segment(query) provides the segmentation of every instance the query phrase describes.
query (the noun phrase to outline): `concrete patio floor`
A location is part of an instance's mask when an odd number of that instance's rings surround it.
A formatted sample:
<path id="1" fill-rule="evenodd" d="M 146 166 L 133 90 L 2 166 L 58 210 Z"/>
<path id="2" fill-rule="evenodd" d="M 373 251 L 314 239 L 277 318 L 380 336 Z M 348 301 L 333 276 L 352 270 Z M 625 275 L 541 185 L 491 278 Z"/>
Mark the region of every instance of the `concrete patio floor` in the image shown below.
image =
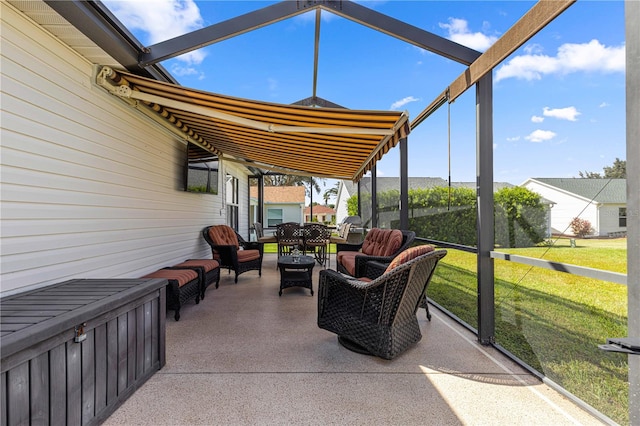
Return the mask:
<path id="1" fill-rule="evenodd" d="M 339 344 L 335 335 L 316 326 L 318 272 L 321 266 L 314 267 L 314 297 L 308 289 L 289 288 L 279 298 L 279 274 L 276 268 L 276 255 L 266 254 L 261 278 L 255 270 L 240 275 L 238 283 L 233 284 L 233 276 L 222 270 L 219 289 L 210 287 L 200 304 L 191 303 L 182 309 L 180 321 L 175 322 L 172 310 L 167 315 L 166 366 L 152 377 L 106 420 L 106 425 L 427 425 L 592 425 L 603 423 L 493 349 L 477 343 L 475 336 L 432 307 L 433 321 L 427 322 L 424 310 L 418 312 L 423 338 L 416 346 L 391 361 L 350 352 Z"/>

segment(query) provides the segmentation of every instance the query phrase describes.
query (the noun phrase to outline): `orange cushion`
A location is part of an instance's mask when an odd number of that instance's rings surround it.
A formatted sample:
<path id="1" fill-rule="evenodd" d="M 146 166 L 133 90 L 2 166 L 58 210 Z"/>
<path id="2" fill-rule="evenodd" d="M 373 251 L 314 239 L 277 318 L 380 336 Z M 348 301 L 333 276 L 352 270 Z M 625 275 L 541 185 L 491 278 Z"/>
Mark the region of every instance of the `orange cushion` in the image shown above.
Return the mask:
<path id="1" fill-rule="evenodd" d="M 204 267 L 205 272 L 209 272 L 219 267 L 219 264 L 217 260 L 209 259 L 190 259 L 174 266 L 181 267 Z"/>
<path id="2" fill-rule="evenodd" d="M 434 247 L 430 245 L 419 245 L 421 246 L 412 247 L 404 251 L 397 256 L 388 266 L 385 271 L 385 273 L 389 272 L 395 268 L 413 259 L 429 252 L 434 251 Z"/>
<path id="3" fill-rule="evenodd" d="M 395 253 L 399 249 L 402 244 L 403 236 L 401 231 L 396 229 L 388 229 L 372 228 L 367 234 L 362 246 L 362 253 L 374 256 L 389 256 Z"/>
<path id="4" fill-rule="evenodd" d="M 224 225 L 216 225 L 209 228 L 209 235 L 211 239 L 215 245 L 229 245 L 239 247 L 237 236 L 235 232 L 231 227 Z"/>
<path id="5" fill-rule="evenodd" d="M 342 251 L 338 253 L 338 261 L 346 270 L 350 275 L 355 276 L 355 257 L 358 255 L 362 255 L 362 253 L 355 251 Z"/>
<path id="6" fill-rule="evenodd" d="M 150 274 L 145 275 L 141 278 L 159 278 L 170 279 L 178 281 L 178 286 L 181 287 L 193 280 L 198 278 L 198 274 L 194 270 L 186 269 L 177 270 L 165 269 L 161 269 Z"/>
<path id="7" fill-rule="evenodd" d="M 259 250 L 251 249 L 247 250 L 241 250 L 237 252 L 238 262 L 240 263 L 244 263 L 244 262 L 256 260 L 260 258 L 260 254 Z"/>

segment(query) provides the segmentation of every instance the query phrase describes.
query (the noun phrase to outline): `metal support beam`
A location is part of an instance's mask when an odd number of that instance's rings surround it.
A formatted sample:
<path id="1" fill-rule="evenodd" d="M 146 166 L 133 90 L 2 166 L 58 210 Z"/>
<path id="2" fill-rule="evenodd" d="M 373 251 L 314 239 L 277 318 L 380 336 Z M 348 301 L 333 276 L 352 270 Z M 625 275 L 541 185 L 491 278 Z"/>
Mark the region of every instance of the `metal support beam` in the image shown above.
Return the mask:
<path id="1" fill-rule="evenodd" d="M 257 221 L 264 225 L 262 227 L 266 227 L 264 220 L 264 176 L 260 175 L 257 177 L 258 181 L 258 211 L 257 213 L 258 219 Z"/>
<path id="2" fill-rule="evenodd" d="M 178 82 L 160 65 L 149 67 L 140 66 L 138 62 L 139 56 L 144 48 L 130 32 L 120 24 L 118 20 L 101 2 L 85 1 L 72 1 L 44 0 L 46 4 L 75 27 L 109 55 L 131 72 L 158 80 L 174 84 Z"/>
<path id="3" fill-rule="evenodd" d="M 640 141 L 638 137 L 640 133 L 640 79 L 640 22 L 638 18 L 640 14 L 640 3 L 636 0 L 625 0 L 626 48 L 626 126 L 627 172 L 627 260 L 628 312 L 628 337 L 635 338 L 640 338 L 640 264 L 638 260 L 640 256 Z M 629 425 L 640 426 L 640 355 L 628 355 L 629 398 Z"/>
<path id="4" fill-rule="evenodd" d="M 163 61 L 180 55 L 251 31 L 308 11 L 311 9 L 299 8 L 296 1 L 284 1 L 245 14 L 192 32 L 149 46 L 140 57 L 140 64 L 148 65 Z"/>
<path id="5" fill-rule="evenodd" d="M 575 2 L 577 0 L 540 0 L 518 21 L 501 37 L 463 72 L 450 86 L 450 102 L 452 102 L 474 84 L 483 76 L 491 71 L 501 62 Z"/>
<path id="6" fill-rule="evenodd" d="M 340 108 L 345 109 L 345 107 L 327 100 L 317 96 L 312 96 L 307 98 L 292 103 L 292 105 L 307 106 L 313 107 L 314 106 L 332 108 Z"/>
<path id="7" fill-rule="evenodd" d="M 479 52 L 419 28 L 377 12 L 352 1 L 345 0 L 340 2 L 330 1 L 315 1 L 314 3 L 333 13 L 363 25 L 444 57 L 465 65 L 470 65 L 480 56 Z"/>
<path id="8" fill-rule="evenodd" d="M 377 190 L 377 167 L 378 166 L 374 165 L 371 170 L 371 224 L 370 228 L 374 228 L 378 226 L 378 213 Z"/>
<path id="9" fill-rule="evenodd" d="M 337 2 L 335 0 L 293 1 L 286 0 L 281 2 L 192 32 L 148 47 L 145 52 L 140 55 L 140 63 L 145 66 L 163 61 L 180 55 L 233 37 L 312 10 L 320 8 L 394 37 L 424 49 L 464 64 L 469 65 L 480 56 L 479 52 L 439 36 L 377 12 L 348 0 Z"/>
<path id="10" fill-rule="evenodd" d="M 399 140 L 400 158 L 400 198 L 399 202 L 400 224 L 400 229 L 407 230 L 409 226 L 409 221 L 408 182 L 408 141 L 406 137 Z"/>
<path id="11" fill-rule="evenodd" d="M 476 118 L 477 138 L 476 142 L 477 176 L 477 254 L 478 328 L 478 340 L 483 344 L 492 344 L 495 340 L 495 313 L 494 290 L 494 262 L 491 256 L 494 246 L 494 210 L 493 187 L 493 109 L 492 74 L 488 73 L 476 83 Z"/>

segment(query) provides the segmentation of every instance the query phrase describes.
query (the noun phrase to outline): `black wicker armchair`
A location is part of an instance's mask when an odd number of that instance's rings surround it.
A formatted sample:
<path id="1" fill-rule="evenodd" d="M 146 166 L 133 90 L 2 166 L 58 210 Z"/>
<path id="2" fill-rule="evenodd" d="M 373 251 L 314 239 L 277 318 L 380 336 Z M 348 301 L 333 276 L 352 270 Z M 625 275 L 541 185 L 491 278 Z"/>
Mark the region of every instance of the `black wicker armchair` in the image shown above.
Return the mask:
<path id="1" fill-rule="evenodd" d="M 371 228 L 367 234 L 363 242 L 359 244 L 337 244 L 337 253 L 336 257 L 337 271 L 348 274 L 354 277 L 367 277 L 367 263 L 372 261 L 389 264 L 400 253 L 410 247 L 415 239 L 415 232 L 407 230 L 402 230 Z M 372 276 L 368 278 L 376 278 L 376 276 Z"/>
<path id="2" fill-rule="evenodd" d="M 423 254 L 397 266 L 372 281 L 361 281 L 332 270 L 320 270 L 317 323 L 320 328 L 336 333 L 341 344 L 351 350 L 391 360 L 419 341 L 422 337 L 416 315 L 417 310 L 439 260 L 447 254 L 446 250 L 437 250 Z"/>
<path id="3" fill-rule="evenodd" d="M 237 284 L 238 276 L 243 273 L 252 270 L 258 270 L 260 277 L 264 248 L 264 243 L 258 242 L 248 242 L 241 237 L 237 232 L 230 227 L 225 225 L 207 226 L 202 232 L 204 239 L 211 247 L 213 256 L 219 263 L 221 268 L 226 268 L 235 272 L 235 281 Z"/>

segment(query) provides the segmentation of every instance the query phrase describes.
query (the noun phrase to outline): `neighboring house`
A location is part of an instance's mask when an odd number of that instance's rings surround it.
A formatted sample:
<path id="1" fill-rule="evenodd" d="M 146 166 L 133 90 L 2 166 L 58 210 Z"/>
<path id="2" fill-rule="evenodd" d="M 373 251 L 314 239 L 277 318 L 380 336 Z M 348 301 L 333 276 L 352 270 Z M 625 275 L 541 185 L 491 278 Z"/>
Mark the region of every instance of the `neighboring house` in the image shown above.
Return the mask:
<path id="1" fill-rule="evenodd" d="M 357 184 L 350 181 L 340 181 L 336 202 L 336 222 L 340 224 L 349 214 L 347 210 L 347 200 L 352 196 L 357 194 L 358 189 Z M 408 189 L 432 188 L 437 187 L 449 187 L 448 181 L 442 178 L 436 177 L 408 177 Z M 394 189 L 399 190 L 399 177 L 378 177 L 376 184 L 377 192 L 384 192 Z M 452 188 L 459 188 L 464 187 L 474 189 L 478 186 L 476 182 L 451 182 Z M 371 183 L 371 177 L 364 177 L 361 181 L 361 187 L 363 191 L 370 191 Z M 494 182 L 494 192 L 506 187 L 512 187 L 512 184 L 505 182 Z"/>
<path id="2" fill-rule="evenodd" d="M 321 205 L 314 205 L 312 210 L 310 207 L 305 207 L 304 212 L 304 222 L 311 222 L 313 221 L 321 223 L 332 223 L 334 218 L 335 218 L 336 212 L 334 209 L 327 206 Z M 311 220 L 311 209 L 313 213 L 313 220 Z"/>
<path id="3" fill-rule="evenodd" d="M 521 186 L 537 193 L 554 203 L 551 212 L 551 226 L 553 234 L 573 234 L 570 225 L 571 221 L 576 217 L 588 220 L 594 231 L 593 236 L 612 236 L 626 233 L 626 179 L 597 179 L 575 178 L 529 178 Z"/>
<path id="4" fill-rule="evenodd" d="M 273 228 L 280 223 L 291 222 L 303 223 L 304 219 L 303 213 L 305 202 L 305 188 L 302 186 L 264 186 L 264 197 L 263 228 Z M 250 213 L 250 217 L 251 223 L 255 222 L 257 205 L 258 189 L 255 185 L 250 188 L 250 193 L 252 209 Z"/>

